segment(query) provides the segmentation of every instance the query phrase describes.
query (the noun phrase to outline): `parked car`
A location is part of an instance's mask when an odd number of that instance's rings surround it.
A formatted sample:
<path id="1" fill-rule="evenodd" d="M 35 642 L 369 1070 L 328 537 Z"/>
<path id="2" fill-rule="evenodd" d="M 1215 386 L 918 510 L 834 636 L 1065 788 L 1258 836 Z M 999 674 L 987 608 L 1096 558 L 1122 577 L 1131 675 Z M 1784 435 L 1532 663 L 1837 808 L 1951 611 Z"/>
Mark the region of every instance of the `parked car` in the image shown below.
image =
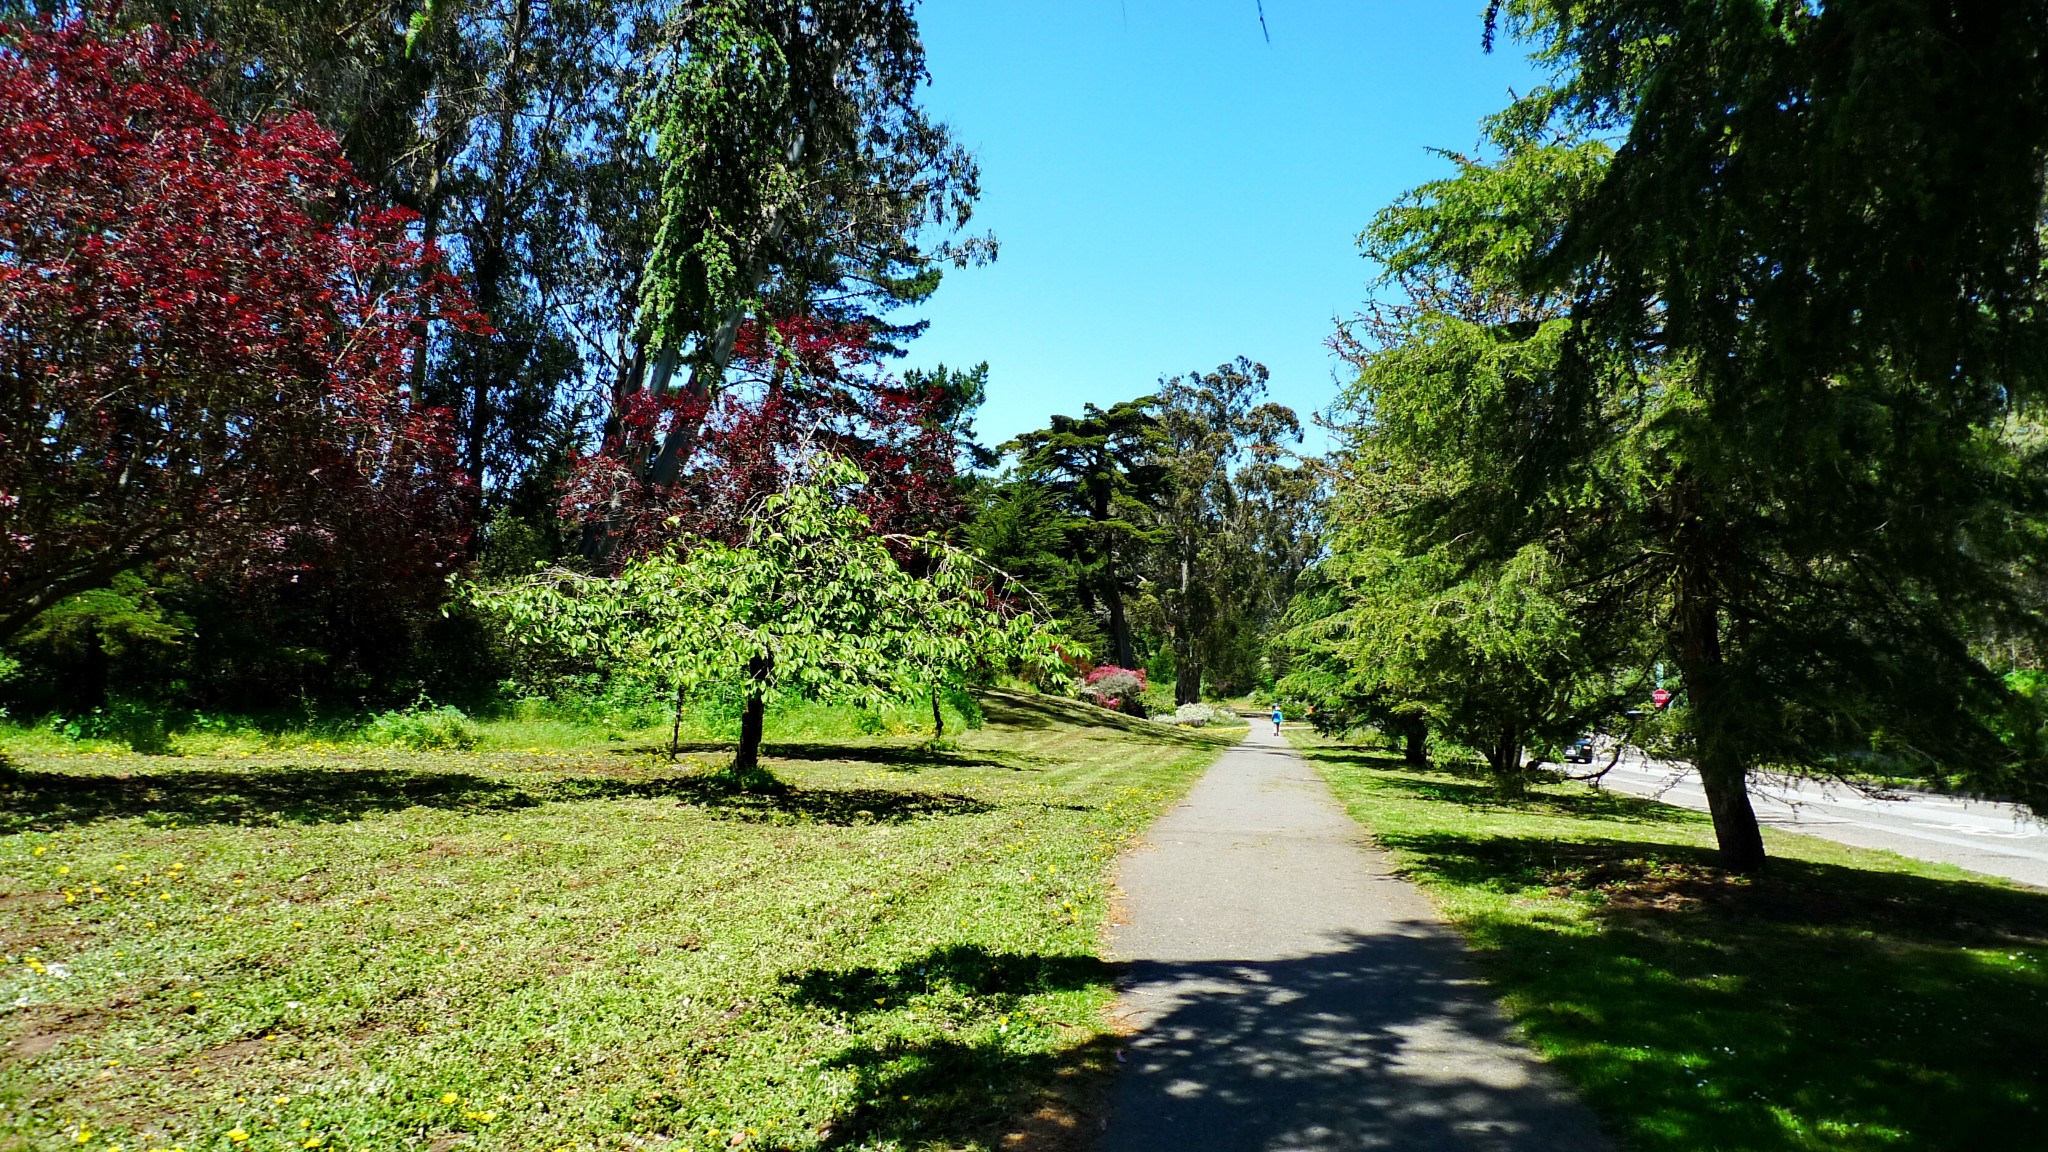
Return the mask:
<path id="1" fill-rule="evenodd" d="M 1594 754 L 1594 748 L 1592 738 L 1583 736 L 1569 742 L 1564 749 L 1564 759 L 1569 762 L 1591 764 Z"/>

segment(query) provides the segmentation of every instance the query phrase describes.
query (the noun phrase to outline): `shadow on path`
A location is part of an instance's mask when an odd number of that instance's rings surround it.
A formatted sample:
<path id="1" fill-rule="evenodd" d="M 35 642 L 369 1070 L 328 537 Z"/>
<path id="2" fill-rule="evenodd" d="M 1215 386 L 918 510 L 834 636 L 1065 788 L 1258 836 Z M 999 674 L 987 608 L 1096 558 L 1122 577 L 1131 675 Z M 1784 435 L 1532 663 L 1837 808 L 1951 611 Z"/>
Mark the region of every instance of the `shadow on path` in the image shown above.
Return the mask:
<path id="1" fill-rule="evenodd" d="M 1254 961 L 1136 961 L 1126 966 L 1123 984 L 1142 1015 L 1142 1032 L 1128 1047 L 1107 1152 L 1249 1152 L 1264 1149 L 1564 1150 L 1606 1147 L 1575 1101 L 1545 1076 L 1530 1076 L 1533 1060 L 1473 1060 L 1473 1051 L 1520 1051 L 1510 1029 L 1483 989 L 1470 980 L 1458 939 L 1440 926 L 1414 921 L 1396 932 L 1345 935 L 1330 941 L 1330 950 L 1286 959 Z"/>

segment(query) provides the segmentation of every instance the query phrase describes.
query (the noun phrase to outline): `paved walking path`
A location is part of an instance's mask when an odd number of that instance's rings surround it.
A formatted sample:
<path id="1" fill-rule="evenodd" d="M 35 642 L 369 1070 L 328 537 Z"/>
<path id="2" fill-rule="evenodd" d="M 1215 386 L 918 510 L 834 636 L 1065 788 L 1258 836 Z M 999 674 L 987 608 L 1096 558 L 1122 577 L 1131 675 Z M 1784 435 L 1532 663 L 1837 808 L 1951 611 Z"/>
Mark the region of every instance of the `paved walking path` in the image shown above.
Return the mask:
<path id="1" fill-rule="evenodd" d="M 1469 972 L 1461 945 L 1412 885 L 1390 874 L 1385 855 L 1369 845 L 1310 765 L 1257 723 L 1250 738 L 1227 753 L 1122 863 L 1123 923 L 1114 936 L 1115 955 L 1128 964 L 1125 1011 L 1138 1032 L 1127 1045 L 1102 1152 L 1279 1152 L 1298 1149 L 1556 1152 L 1607 1149 L 1590 1115 L 1513 1035 L 1496 1004 Z"/>

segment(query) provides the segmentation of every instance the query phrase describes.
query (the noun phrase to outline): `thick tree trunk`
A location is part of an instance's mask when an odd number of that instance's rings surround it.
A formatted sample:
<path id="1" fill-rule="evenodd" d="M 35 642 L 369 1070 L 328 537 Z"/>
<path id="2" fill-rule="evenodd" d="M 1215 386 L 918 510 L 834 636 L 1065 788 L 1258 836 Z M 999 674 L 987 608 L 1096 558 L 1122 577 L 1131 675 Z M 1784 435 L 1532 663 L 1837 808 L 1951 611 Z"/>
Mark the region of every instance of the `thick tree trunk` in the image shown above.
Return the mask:
<path id="1" fill-rule="evenodd" d="M 1175 658 L 1176 666 L 1175 699 L 1176 705 L 1198 703 L 1201 699 L 1202 663 L 1195 645 L 1175 635 Z"/>
<path id="2" fill-rule="evenodd" d="M 1136 661 L 1134 645 L 1113 563 L 1105 564 L 1104 594 L 1109 612 L 1113 646 L 1115 650 L 1116 666 L 1124 668 L 1134 668 Z"/>
<path id="3" fill-rule="evenodd" d="M 1696 745 L 1695 762 L 1708 802 L 1723 867 L 1738 873 L 1759 870 L 1766 858 L 1758 822 L 1747 792 L 1748 765 L 1733 732 L 1720 645 L 1719 602 L 1707 574 L 1706 548 L 1694 548 L 1678 579 L 1678 612 L 1679 656 Z"/>
<path id="4" fill-rule="evenodd" d="M 1488 765 L 1498 790 L 1504 795 L 1519 796 L 1525 792 L 1525 782 L 1521 762 L 1522 746 L 1519 729 L 1511 724 L 1499 733 L 1492 748 L 1488 750 Z"/>
<path id="5" fill-rule="evenodd" d="M 736 774 L 744 775 L 759 772 L 759 759 L 765 721 L 765 700 L 758 690 L 748 694 L 743 710 L 738 748 L 733 766 Z"/>
<path id="6" fill-rule="evenodd" d="M 1404 762 L 1411 767 L 1427 768 L 1429 764 L 1426 751 L 1427 739 L 1427 723 L 1419 718 L 1412 718 L 1404 723 L 1402 733 Z"/>

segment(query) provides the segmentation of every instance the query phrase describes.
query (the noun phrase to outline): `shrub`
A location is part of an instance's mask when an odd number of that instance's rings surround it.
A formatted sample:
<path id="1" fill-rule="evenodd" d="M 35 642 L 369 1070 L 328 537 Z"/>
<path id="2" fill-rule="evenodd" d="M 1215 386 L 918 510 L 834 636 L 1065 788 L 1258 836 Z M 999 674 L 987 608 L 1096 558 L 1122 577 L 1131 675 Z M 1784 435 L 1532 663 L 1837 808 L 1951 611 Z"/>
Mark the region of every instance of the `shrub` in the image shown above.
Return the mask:
<path id="1" fill-rule="evenodd" d="M 126 743 L 133 751 L 146 754 L 162 754 L 170 751 L 169 728 L 162 708 L 134 700 L 113 699 L 108 704 L 70 718 L 59 718 L 51 727 L 71 740 L 116 740 Z"/>
<path id="2" fill-rule="evenodd" d="M 1192 703 L 1179 706 L 1172 714 L 1172 722 L 1178 725 L 1198 727 L 1213 723 L 1234 723 L 1238 719 L 1235 714 L 1206 703 Z"/>
<path id="3" fill-rule="evenodd" d="M 428 707 L 422 703 L 407 709 L 380 713 L 363 729 L 362 738 L 370 743 L 391 745 L 421 751 L 471 749 L 479 742 L 479 734 L 466 715 L 454 706 Z"/>
<path id="4" fill-rule="evenodd" d="M 1105 665 L 1090 671 L 1079 691 L 1082 698 L 1107 708 L 1141 717 L 1146 715 L 1142 696 L 1148 685 L 1145 671 Z"/>

